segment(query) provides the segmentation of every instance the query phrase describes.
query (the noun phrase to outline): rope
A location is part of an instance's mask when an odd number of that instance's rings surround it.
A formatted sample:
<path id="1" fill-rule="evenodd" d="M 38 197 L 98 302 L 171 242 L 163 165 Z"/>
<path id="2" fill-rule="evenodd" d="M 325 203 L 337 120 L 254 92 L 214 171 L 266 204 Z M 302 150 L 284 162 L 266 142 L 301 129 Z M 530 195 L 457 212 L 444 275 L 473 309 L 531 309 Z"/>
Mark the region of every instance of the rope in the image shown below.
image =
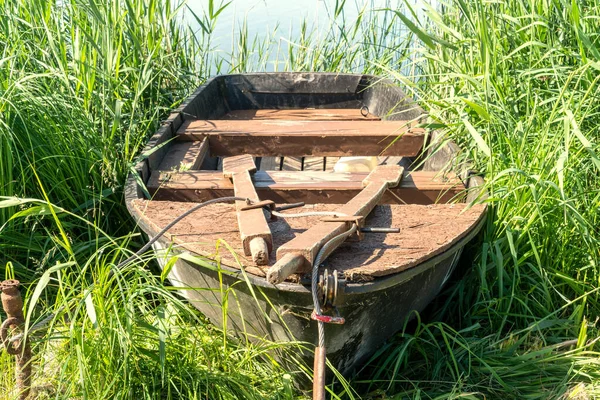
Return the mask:
<path id="1" fill-rule="evenodd" d="M 146 251 L 162 236 L 171 228 L 187 216 L 201 208 L 202 208 L 211 204 L 236 201 L 248 201 L 249 199 L 243 197 L 229 196 L 209 200 L 198 204 L 180 215 L 172 221 L 152 238 L 144 246 L 131 256 L 116 266 L 116 269 L 120 269 L 138 257 Z M 40 330 L 48 326 L 55 316 L 65 308 L 62 305 L 56 312 L 52 313 L 31 327 L 28 331 L 29 334 Z M 20 333 L 8 339 L 7 342 L 11 343 L 23 338 L 24 333 Z M 95 285 L 91 283 L 89 289 L 92 289 Z M 4 347 L 4 343 L 0 343 L 0 349 Z M 113 272 L 115 270 L 110 270 L 109 277 Z"/>
<path id="2" fill-rule="evenodd" d="M 318 270 L 326 252 L 331 246 L 338 245 L 338 242 L 346 240 L 346 238 L 356 232 L 358 226 L 354 223 L 350 229 L 334 237 L 324 244 L 317 254 L 313 264 L 311 286 L 311 291 L 315 312 L 318 316 L 322 313 L 318 292 Z M 338 217 L 345 216 L 347 214 L 336 212 L 319 211 L 299 213 L 281 213 L 274 210 L 269 210 L 273 216 L 284 218 L 296 218 L 318 216 L 334 216 Z M 318 325 L 318 347 L 325 348 L 325 340 L 324 323 L 321 321 L 317 321 Z"/>
<path id="3" fill-rule="evenodd" d="M 311 291 L 316 315 L 321 315 L 321 307 L 318 294 L 318 271 L 325 253 L 330 247 L 335 245 L 339 241 L 344 241 L 349 236 L 356 232 L 357 227 L 354 223 L 350 229 L 334 237 L 324 244 L 318 253 L 313 264 L 312 273 Z M 319 347 L 325 348 L 325 341 L 324 324 L 322 321 L 318 321 L 318 337 Z"/>

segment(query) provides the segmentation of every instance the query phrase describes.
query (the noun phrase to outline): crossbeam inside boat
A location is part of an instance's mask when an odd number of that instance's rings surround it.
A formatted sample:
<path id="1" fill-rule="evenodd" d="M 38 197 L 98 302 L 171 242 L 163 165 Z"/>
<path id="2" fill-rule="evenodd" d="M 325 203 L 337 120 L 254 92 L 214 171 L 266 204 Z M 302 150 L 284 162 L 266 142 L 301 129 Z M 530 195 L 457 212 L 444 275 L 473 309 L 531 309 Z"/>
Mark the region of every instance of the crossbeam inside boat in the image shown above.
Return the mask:
<path id="1" fill-rule="evenodd" d="M 354 121 L 334 120 L 216 120 L 187 120 L 176 133 L 179 140 L 190 141 L 209 139 L 211 156 L 233 156 L 247 154 L 259 156 L 376 156 L 382 155 L 405 156 L 417 156 L 423 147 L 425 132 L 423 128 L 411 126 L 411 121 L 389 121 L 367 120 Z"/>
<path id="2" fill-rule="evenodd" d="M 380 120 L 382 118 L 356 108 L 352 109 L 309 108 L 307 109 L 261 109 L 239 110 L 232 110 L 219 119 L 228 120 L 299 120 L 322 121 L 343 121 Z"/>
<path id="3" fill-rule="evenodd" d="M 263 200 L 272 200 L 278 203 L 291 203 L 301 201 L 312 204 L 316 203 L 331 204 L 344 204 L 360 192 L 363 188 L 363 181 L 369 173 L 340 173 L 317 171 L 257 171 L 253 179 L 259 197 Z M 223 173 L 218 171 L 188 171 L 184 172 L 156 171 L 149 179 L 147 187 L 155 200 L 196 201 L 205 201 L 213 198 L 233 195 L 233 186 L 229 179 L 223 178 Z M 465 188 L 461 181 L 452 173 L 442 175 L 437 172 L 415 171 L 406 172 L 400 185 L 387 191 L 383 197 L 381 204 L 432 204 L 438 202 L 448 202 L 462 193 Z"/>

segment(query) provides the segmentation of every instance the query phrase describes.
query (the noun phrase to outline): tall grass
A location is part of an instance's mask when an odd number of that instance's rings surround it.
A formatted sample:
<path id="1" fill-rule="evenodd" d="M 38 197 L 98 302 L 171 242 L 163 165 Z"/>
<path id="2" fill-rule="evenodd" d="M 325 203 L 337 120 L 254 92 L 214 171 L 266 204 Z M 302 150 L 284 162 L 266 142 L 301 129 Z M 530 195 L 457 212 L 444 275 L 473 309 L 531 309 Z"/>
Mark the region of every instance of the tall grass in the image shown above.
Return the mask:
<path id="1" fill-rule="evenodd" d="M 196 36 L 182 21 L 183 4 L 176 5 L 169 0 L 145 1 L 36 1 L 0 0 L 0 203 L 0 276 L 18 278 L 25 284 L 28 316 L 32 323 L 54 311 L 58 312 L 46 336 L 34 340 L 34 393 L 35 398 L 203 398 L 220 399 L 289 397 L 291 389 L 289 376 L 271 356 L 280 346 L 264 341 L 256 345 L 237 341 L 211 326 L 156 275 L 147 258 L 116 271 L 114 266 L 140 242 L 123 204 L 122 193 L 126 175 L 145 142 L 166 115 L 205 78 L 206 56 L 202 45 L 207 42 L 218 13 L 203 16 L 207 30 Z M 14 398 L 13 360 L 4 353 L 0 358 L 0 398 Z"/>
<path id="2" fill-rule="evenodd" d="M 473 268 L 466 268 L 464 277 L 447 290 L 444 302 L 431 312 L 436 322 L 419 325 L 416 331 L 400 335 L 386 356 L 374 361 L 376 382 L 385 382 L 387 390 L 410 396 L 459 396 L 505 398 L 592 398 L 598 396 L 599 363 L 596 342 L 598 336 L 600 235 L 597 227 L 600 195 L 599 119 L 600 1 L 509 1 L 497 2 L 452 2 L 439 12 L 429 7 L 426 18 L 411 28 L 420 42 L 419 55 L 424 74 L 416 79 L 405 78 L 390 69 L 390 74 L 405 84 L 424 105 L 435 122 L 442 125 L 447 136 L 458 142 L 488 180 L 490 216 L 484 239 Z"/>
<path id="3" fill-rule="evenodd" d="M 139 151 L 145 139 L 167 113 L 195 85 L 203 79 L 202 71 L 197 70 L 197 60 L 202 53 L 196 41 L 182 25 L 177 11 L 169 1 L 135 2 L 82 2 L 78 1 L 36 2 L 1 0 L 0 5 L 0 83 L 0 106 L 1 168 L 0 195 L 45 198 L 59 205 L 85 215 L 98 226 L 116 232 L 128 232 L 120 229 L 127 217 L 121 204 L 120 192 L 130 164 Z M 1 234 L 2 252 L 7 259 L 28 251 L 31 258 L 42 259 L 48 250 L 47 234 L 31 236 L 31 225 L 19 223 L 6 236 L 6 228 Z M 15 210 L 7 209 L 0 214 L 0 225 L 6 222 Z M 72 235 L 87 234 L 70 229 Z M 90 237 L 73 239 L 88 241 Z"/>
<path id="4" fill-rule="evenodd" d="M 0 215 L 0 272 L 30 284 L 27 308 L 34 320 L 61 305 L 65 306 L 54 321 L 50 335 L 35 341 L 36 382 L 43 396 L 59 398 L 290 398 L 301 395 L 289 386 L 289 376 L 272 356 L 271 350 L 286 351 L 279 344 L 239 342 L 209 325 L 153 273 L 149 256 L 117 272 L 113 266 L 141 242 L 122 205 L 121 189 L 130 165 L 159 122 L 212 68 L 218 72 L 276 69 L 382 73 L 393 78 L 421 102 L 443 134 L 459 143 L 487 180 L 489 214 L 483 240 L 438 300 L 385 346 L 346 387 L 335 382 L 329 389 L 338 398 L 593 398 L 599 396 L 598 327 L 600 173 L 599 138 L 600 1 L 561 0 L 449 1 L 437 9 L 408 2 L 404 6 L 375 10 L 361 6 L 356 20 L 345 19 L 343 1 L 331 9 L 331 27 L 318 34 L 305 23 L 298 36 L 281 41 L 276 30 L 252 39 L 242 28 L 229 55 L 210 53 L 210 39 L 222 5 L 212 4 L 207 15 L 194 16 L 200 28 L 194 33 L 180 23 L 181 9 L 169 1 L 35 2 L 0 0 L 0 195 L 39 198 L 33 201 L 2 200 Z M 2 354 L 0 388 L 10 397 L 12 360 Z"/>

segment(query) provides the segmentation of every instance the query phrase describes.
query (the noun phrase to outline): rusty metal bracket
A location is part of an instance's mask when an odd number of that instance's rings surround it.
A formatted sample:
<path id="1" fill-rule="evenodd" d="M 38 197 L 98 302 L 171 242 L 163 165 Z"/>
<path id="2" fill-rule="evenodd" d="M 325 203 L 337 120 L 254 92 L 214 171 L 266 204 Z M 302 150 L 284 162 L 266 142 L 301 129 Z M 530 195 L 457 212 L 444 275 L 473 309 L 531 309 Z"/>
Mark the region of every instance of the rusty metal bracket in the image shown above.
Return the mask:
<path id="1" fill-rule="evenodd" d="M 244 211 L 267 207 L 271 210 L 275 210 L 275 202 L 271 200 L 264 200 L 262 201 L 258 201 L 242 207 L 241 206 L 240 211 Z"/>
<path id="2" fill-rule="evenodd" d="M 23 306 L 23 302 L 19 290 L 20 281 L 16 280 L 5 280 L 0 285 L 2 306 L 8 317 L 2 324 L 0 328 L 0 339 L 4 345 L 8 353 L 16 356 L 17 372 L 17 388 L 19 392 L 19 399 L 24 400 L 29 396 L 31 380 L 31 349 L 26 337 L 14 342 L 10 341 L 9 335 L 15 332 L 15 330 L 21 330 L 24 323 Z"/>
<path id="3" fill-rule="evenodd" d="M 322 275 L 319 276 L 319 291 L 321 304 L 325 307 L 335 307 L 340 303 L 339 299 L 343 293 L 345 288 L 345 279 L 341 278 L 337 270 L 331 271 L 325 269 Z"/>
<path id="4" fill-rule="evenodd" d="M 321 314 L 321 315 L 317 314 L 313 309 L 313 311 L 311 315 L 311 319 L 321 322 L 330 324 L 334 324 L 341 325 L 345 324 L 345 318 L 340 316 L 336 306 L 334 309 L 336 311 L 336 315 L 332 316 L 326 315 Z"/>
<path id="5" fill-rule="evenodd" d="M 321 222 L 340 223 L 344 222 L 347 223 L 347 229 L 351 228 L 353 224 L 357 227 L 356 231 L 345 240 L 351 242 L 356 242 L 360 241 L 364 239 L 364 235 L 361 227 L 365 226 L 364 225 L 364 216 L 333 216 L 321 219 Z"/>
<path id="6" fill-rule="evenodd" d="M 363 216 L 333 216 L 329 217 L 326 217 L 322 219 L 321 218 L 321 222 L 337 222 L 335 223 L 344 222 L 351 222 L 355 223 L 359 226 L 361 224 L 364 218 Z"/>

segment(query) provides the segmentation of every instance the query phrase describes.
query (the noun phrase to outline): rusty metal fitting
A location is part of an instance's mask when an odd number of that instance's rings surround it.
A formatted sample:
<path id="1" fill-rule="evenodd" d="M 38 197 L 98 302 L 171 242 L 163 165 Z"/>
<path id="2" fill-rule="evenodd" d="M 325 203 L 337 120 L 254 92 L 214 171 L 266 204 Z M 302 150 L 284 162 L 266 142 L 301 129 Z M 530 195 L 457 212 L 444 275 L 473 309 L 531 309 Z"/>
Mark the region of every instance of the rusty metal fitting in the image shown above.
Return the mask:
<path id="1" fill-rule="evenodd" d="M 8 354 L 15 355 L 17 367 L 17 388 L 19 392 L 19 400 L 25 400 L 29 396 L 31 379 L 31 349 L 26 337 L 24 337 L 11 343 L 9 335 L 13 335 L 16 330 L 22 330 L 22 325 L 24 324 L 23 303 L 19 290 L 20 282 L 17 280 L 7 280 L 0 283 L 2 306 L 8 317 L 0 327 L 0 339 L 4 346 Z"/>
<path id="2" fill-rule="evenodd" d="M 338 305 L 338 294 L 344 291 L 345 282 L 344 278 L 340 279 L 338 270 L 330 271 L 326 268 L 319 277 L 318 287 L 319 289 L 320 302 L 326 307 Z"/>
<path id="3" fill-rule="evenodd" d="M 324 323 L 341 325 L 345 323 L 345 318 L 338 315 L 334 316 L 330 316 L 321 314 L 318 314 L 314 309 L 311 315 L 311 319 Z"/>
<path id="4" fill-rule="evenodd" d="M 275 203 L 271 200 L 266 200 L 262 201 L 257 201 L 249 204 L 245 206 L 240 208 L 240 211 L 244 211 L 249 210 L 261 208 L 267 208 L 271 210 L 275 208 Z"/>
<path id="5" fill-rule="evenodd" d="M 0 285 L 0 291 L 2 292 L 7 291 L 10 295 L 11 291 L 13 293 L 18 290 L 18 289 L 20 285 L 20 281 L 13 279 L 9 279 L 11 280 L 6 280 L 1 282 Z"/>
<path id="6" fill-rule="evenodd" d="M 19 326 L 20 322 L 17 318 L 13 317 L 9 317 L 4 321 L 0 327 L 0 341 L 4 346 L 8 354 L 15 355 L 20 354 L 23 348 L 23 344 L 21 341 L 9 342 L 9 334 L 14 333 L 14 327 Z"/>
<path id="7" fill-rule="evenodd" d="M 362 106 L 360 110 L 362 116 L 366 118 L 370 113 L 369 108 L 366 106 Z"/>
<path id="8" fill-rule="evenodd" d="M 18 318 L 23 316 L 22 311 L 23 304 L 19 290 L 20 281 L 16 280 L 7 280 L 0 283 L 1 296 L 3 308 L 9 317 L 13 316 Z"/>

